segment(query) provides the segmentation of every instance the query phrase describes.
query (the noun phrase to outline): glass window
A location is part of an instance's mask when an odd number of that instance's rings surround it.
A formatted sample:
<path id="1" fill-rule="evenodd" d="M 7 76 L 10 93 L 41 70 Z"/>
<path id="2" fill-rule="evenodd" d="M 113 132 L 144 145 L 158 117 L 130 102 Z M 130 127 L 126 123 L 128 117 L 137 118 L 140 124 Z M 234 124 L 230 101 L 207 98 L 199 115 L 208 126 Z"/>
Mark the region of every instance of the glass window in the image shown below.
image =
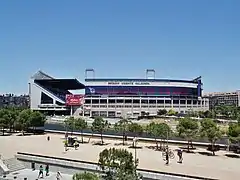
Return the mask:
<path id="1" fill-rule="evenodd" d="M 92 103 L 95 104 L 99 104 L 99 99 L 92 99 Z"/>
<path id="2" fill-rule="evenodd" d="M 186 104 L 186 101 L 184 100 L 180 100 L 180 104 Z"/>
<path id="3" fill-rule="evenodd" d="M 157 104 L 164 104 L 164 100 L 157 100 Z"/>
<path id="4" fill-rule="evenodd" d="M 123 99 L 117 99 L 117 103 L 123 103 Z"/>
<path id="5" fill-rule="evenodd" d="M 53 99 L 44 93 L 42 91 L 41 96 L 41 104 L 53 104 Z"/>
<path id="6" fill-rule="evenodd" d="M 149 104 L 156 104 L 156 100 L 149 100 Z"/>
<path id="7" fill-rule="evenodd" d="M 140 100 L 135 99 L 134 98 L 133 103 L 136 104 L 140 103 Z"/>
<path id="8" fill-rule="evenodd" d="M 173 104 L 179 104 L 179 100 L 173 100 Z"/>
<path id="9" fill-rule="evenodd" d="M 144 104 L 148 104 L 148 100 L 141 100 L 141 103 Z"/>
<path id="10" fill-rule="evenodd" d="M 85 104 L 91 104 L 91 99 L 85 99 Z"/>
<path id="11" fill-rule="evenodd" d="M 115 103 L 115 99 L 109 99 L 109 101 L 108 99 L 109 103 L 113 103 L 111 104 Z"/>
<path id="12" fill-rule="evenodd" d="M 165 104 L 171 104 L 171 100 L 165 100 Z"/>
<path id="13" fill-rule="evenodd" d="M 125 99 L 125 103 L 132 103 L 132 99 Z"/>
<path id="14" fill-rule="evenodd" d="M 107 99 L 100 99 L 100 104 L 106 104 L 107 103 Z"/>

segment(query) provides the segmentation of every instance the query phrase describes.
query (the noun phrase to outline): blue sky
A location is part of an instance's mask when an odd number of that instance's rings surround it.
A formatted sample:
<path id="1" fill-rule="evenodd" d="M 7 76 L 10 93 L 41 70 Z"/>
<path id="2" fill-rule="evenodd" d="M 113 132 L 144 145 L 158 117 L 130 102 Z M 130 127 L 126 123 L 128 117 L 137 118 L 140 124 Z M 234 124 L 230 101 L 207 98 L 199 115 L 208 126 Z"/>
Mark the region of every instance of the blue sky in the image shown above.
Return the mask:
<path id="1" fill-rule="evenodd" d="M 0 72 L 1 80 L 0 93 L 27 93 L 27 84 L 30 76 L 40 69 L 55 77 L 78 78 L 80 82 L 84 80 L 84 72 L 86 68 L 94 68 L 97 77 L 128 77 L 141 78 L 145 77 L 145 69 L 153 67 L 156 71 L 156 77 L 161 78 L 190 79 L 202 75 L 205 91 L 228 91 L 240 89 L 240 68 L 240 0 L 203 0 L 199 1 L 187 0 L 94 0 L 73 0 L 69 1 L 49 0 L 36 1 L 28 0 L 15 1 L 9 0 L 0 2 Z"/>

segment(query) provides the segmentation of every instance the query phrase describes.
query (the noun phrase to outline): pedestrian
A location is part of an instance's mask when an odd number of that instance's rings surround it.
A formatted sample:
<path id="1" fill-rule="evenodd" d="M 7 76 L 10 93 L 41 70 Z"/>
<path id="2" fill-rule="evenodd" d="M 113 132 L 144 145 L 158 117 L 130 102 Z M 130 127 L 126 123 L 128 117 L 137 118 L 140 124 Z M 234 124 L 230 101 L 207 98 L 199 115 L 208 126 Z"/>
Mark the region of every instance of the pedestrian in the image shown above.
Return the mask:
<path id="1" fill-rule="evenodd" d="M 77 150 L 78 144 L 79 143 L 75 140 L 74 144 L 75 150 Z"/>
<path id="2" fill-rule="evenodd" d="M 166 148 L 166 165 L 170 164 L 169 163 L 169 151 L 167 146 Z"/>
<path id="3" fill-rule="evenodd" d="M 50 141 L 50 136 L 47 136 L 47 141 Z"/>
<path id="4" fill-rule="evenodd" d="M 46 175 L 47 177 L 49 174 L 49 165 L 46 165 L 45 169 Z"/>
<path id="5" fill-rule="evenodd" d="M 60 178 L 62 178 L 60 171 L 58 171 L 56 176 L 56 180 L 60 180 Z"/>
<path id="6" fill-rule="evenodd" d="M 182 163 L 183 159 L 182 154 L 183 153 L 181 149 L 179 147 L 178 151 L 177 156 L 178 154 L 179 160 L 179 161 L 177 162 Z"/>
<path id="7" fill-rule="evenodd" d="M 43 167 L 44 166 L 40 165 L 39 172 L 38 179 L 39 177 L 42 178 L 43 178 Z M 42 177 L 40 177 L 40 176 L 41 176 Z"/>

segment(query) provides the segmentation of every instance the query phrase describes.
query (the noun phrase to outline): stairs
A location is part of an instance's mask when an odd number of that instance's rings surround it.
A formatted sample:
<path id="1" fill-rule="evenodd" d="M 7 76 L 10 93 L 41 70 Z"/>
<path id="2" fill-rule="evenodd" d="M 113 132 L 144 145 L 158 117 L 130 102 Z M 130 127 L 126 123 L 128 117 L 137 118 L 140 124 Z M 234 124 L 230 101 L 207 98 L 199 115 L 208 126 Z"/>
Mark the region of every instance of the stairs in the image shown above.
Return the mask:
<path id="1" fill-rule="evenodd" d="M 20 170 L 25 169 L 25 166 L 19 161 L 15 158 L 9 158 L 11 159 L 7 159 L 3 160 L 3 163 L 6 165 L 10 172 L 14 172 Z"/>

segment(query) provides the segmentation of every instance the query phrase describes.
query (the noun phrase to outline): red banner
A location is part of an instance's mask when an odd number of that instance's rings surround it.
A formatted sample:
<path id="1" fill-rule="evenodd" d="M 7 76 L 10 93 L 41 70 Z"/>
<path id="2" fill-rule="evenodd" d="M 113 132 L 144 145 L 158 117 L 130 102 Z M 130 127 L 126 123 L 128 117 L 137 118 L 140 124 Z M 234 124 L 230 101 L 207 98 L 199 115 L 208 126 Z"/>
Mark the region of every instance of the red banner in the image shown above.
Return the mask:
<path id="1" fill-rule="evenodd" d="M 80 106 L 84 104 L 84 95 L 79 95 L 67 94 L 66 97 L 66 105 L 69 106 Z"/>

